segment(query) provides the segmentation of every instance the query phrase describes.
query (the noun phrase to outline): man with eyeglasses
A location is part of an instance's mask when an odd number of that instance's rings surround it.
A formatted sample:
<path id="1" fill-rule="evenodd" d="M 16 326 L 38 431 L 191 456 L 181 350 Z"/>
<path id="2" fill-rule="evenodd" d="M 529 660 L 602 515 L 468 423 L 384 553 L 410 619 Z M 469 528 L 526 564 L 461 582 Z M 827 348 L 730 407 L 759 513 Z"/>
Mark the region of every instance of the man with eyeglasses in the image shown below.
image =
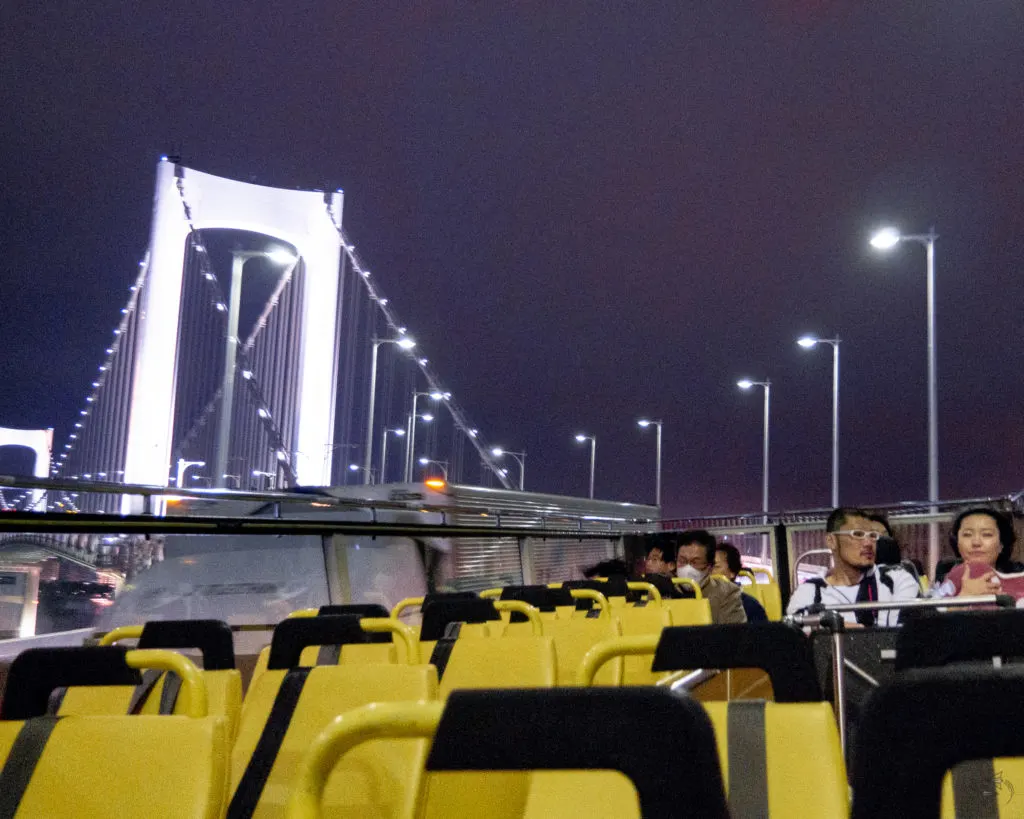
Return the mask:
<path id="1" fill-rule="evenodd" d="M 876 567 L 876 548 L 879 538 L 892 535 L 891 529 L 886 518 L 879 514 L 856 508 L 836 508 L 826 522 L 826 544 L 832 553 L 833 566 L 824 577 L 814 578 L 801 584 L 794 592 L 787 607 L 787 613 L 794 614 L 815 604 L 834 605 L 858 602 L 908 600 L 920 596 L 920 584 L 910 573 L 899 567 Z M 899 610 L 877 612 L 873 611 L 844 612 L 843 616 L 848 624 L 864 626 L 888 626 L 898 624 Z"/>

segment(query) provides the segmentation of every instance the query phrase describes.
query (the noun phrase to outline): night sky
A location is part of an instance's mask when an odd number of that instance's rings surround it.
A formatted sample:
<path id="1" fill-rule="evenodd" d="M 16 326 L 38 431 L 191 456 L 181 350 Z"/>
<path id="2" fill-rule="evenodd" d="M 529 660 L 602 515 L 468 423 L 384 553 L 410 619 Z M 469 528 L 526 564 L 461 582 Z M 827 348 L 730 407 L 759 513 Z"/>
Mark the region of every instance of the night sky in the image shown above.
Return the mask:
<path id="1" fill-rule="evenodd" d="M 580 494 L 587 488 L 587 448 L 572 440 L 579 430 L 597 435 L 597 495 L 646 502 L 654 495 L 654 433 L 634 424 L 643 415 L 664 419 L 664 506 L 670 515 L 758 510 L 761 482 L 761 394 L 736 389 L 739 378 L 772 379 L 772 509 L 826 506 L 830 488 L 831 350 L 800 351 L 794 340 L 804 332 L 842 337 L 841 499 L 864 503 L 922 499 L 927 495 L 925 253 L 909 242 L 883 256 L 866 245 L 873 228 L 890 221 L 910 233 L 936 228 L 941 496 L 951 499 L 1024 489 L 1024 383 L 1021 379 L 1024 225 L 1024 9 L 1011 0 L 927 2 L 788 0 L 701 3 L 435 2 L 128 4 L 58 2 L 4 4 L 0 61 L 3 298 L 0 304 L 0 426 L 57 426 L 60 441 L 78 410 L 147 245 L 155 165 L 162 152 L 206 172 L 283 187 L 344 188 L 346 230 L 434 367 L 490 443 L 527 451 L 527 489 Z"/>

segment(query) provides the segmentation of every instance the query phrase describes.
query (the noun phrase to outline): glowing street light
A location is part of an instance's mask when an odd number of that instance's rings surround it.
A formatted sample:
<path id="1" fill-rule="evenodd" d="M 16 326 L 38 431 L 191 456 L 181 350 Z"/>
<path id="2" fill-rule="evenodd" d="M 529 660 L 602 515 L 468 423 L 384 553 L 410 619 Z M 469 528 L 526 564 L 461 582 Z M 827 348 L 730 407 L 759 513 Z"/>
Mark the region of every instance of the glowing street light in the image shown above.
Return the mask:
<path id="1" fill-rule="evenodd" d="M 590 436 L 580 433 L 575 436 L 575 440 L 579 443 L 590 442 L 590 467 L 589 498 L 594 499 L 594 484 L 595 472 L 596 450 L 596 436 Z"/>
<path id="2" fill-rule="evenodd" d="M 202 468 L 206 466 L 206 462 L 202 460 L 194 461 L 189 461 L 183 458 L 179 458 L 177 463 L 176 482 L 177 487 L 183 487 L 183 481 L 188 469 L 194 466 Z"/>
<path id="3" fill-rule="evenodd" d="M 516 452 L 505 450 L 500 447 L 494 447 L 491 451 L 492 456 L 499 458 L 506 455 L 513 458 L 518 464 L 520 468 L 519 485 L 519 490 L 524 492 L 525 459 L 526 455 L 525 451 Z"/>
<path id="4" fill-rule="evenodd" d="M 418 459 L 419 464 L 425 467 L 432 465 L 436 465 L 441 471 L 446 484 L 448 481 L 448 461 L 433 460 L 423 456 Z"/>
<path id="5" fill-rule="evenodd" d="M 395 344 L 405 351 L 409 351 L 416 346 L 416 342 L 407 336 L 401 334 L 399 337 L 390 339 L 373 339 L 370 372 L 370 387 L 367 418 L 364 459 L 363 469 L 365 482 L 367 485 L 372 483 L 373 427 L 374 422 L 375 400 L 378 355 L 379 347 L 384 344 Z"/>
<path id="6" fill-rule="evenodd" d="M 433 421 L 433 415 L 428 413 L 417 415 L 418 399 L 422 397 L 428 397 L 435 402 L 448 400 L 451 396 L 450 392 L 435 391 L 426 392 L 420 391 L 414 391 L 412 397 L 412 412 L 407 420 L 404 477 L 405 482 L 411 482 L 413 469 L 413 455 L 415 448 L 416 429 L 414 419 L 418 417 L 427 422 Z"/>
<path id="7" fill-rule="evenodd" d="M 755 386 L 760 386 L 764 388 L 763 438 L 763 470 L 762 493 L 762 510 L 766 515 L 768 511 L 769 487 L 769 423 L 770 401 L 770 380 L 756 381 L 748 379 L 743 379 L 737 382 L 737 386 L 744 390 L 749 390 Z"/>
<path id="8" fill-rule="evenodd" d="M 811 349 L 820 343 L 832 346 L 833 350 L 833 373 L 832 396 L 833 401 L 832 414 L 832 469 L 831 504 L 833 508 L 837 508 L 839 504 L 838 476 L 839 472 L 839 449 L 838 444 L 839 414 L 839 351 L 840 339 L 836 337 L 832 339 L 825 339 L 812 336 L 804 336 L 796 342 L 802 349 Z"/>
<path id="9" fill-rule="evenodd" d="M 901 242 L 911 241 L 921 244 L 926 248 L 926 269 L 928 388 L 928 489 L 929 501 L 936 502 L 939 496 L 938 475 L 937 392 L 936 340 L 935 323 L 935 243 L 938 237 L 933 228 L 926 234 L 901 234 L 896 228 L 888 227 L 876 232 L 870 239 L 871 246 L 882 251 L 891 249 Z M 929 572 L 933 573 L 939 558 L 938 524 L 929 524 Z"/>
<path id="10" fill-rule="evenodd" d="M 659 420 L 640 419 L 637 423 L 640 428 L 647 428 L 652 425 L 656 427 L 656 492 L 655 505 L 661 507 L 661 484 L 662 462 L 662 430 L 663 422 Z"/>

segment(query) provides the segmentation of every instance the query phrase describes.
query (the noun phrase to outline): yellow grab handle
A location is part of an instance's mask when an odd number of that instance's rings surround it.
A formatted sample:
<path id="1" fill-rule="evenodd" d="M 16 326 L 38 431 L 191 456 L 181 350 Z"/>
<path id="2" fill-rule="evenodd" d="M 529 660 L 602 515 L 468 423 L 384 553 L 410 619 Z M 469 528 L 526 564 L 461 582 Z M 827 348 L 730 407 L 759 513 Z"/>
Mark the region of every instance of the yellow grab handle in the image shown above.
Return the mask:
<path id="1" fill-rule="evenodd" d="M 376 738 L 420 738 L 433 737 L 445 705 L 440 702 L 409 702 L 405 703 L 374 703 L 350 710 L 337 717 L 315 738 L 302 758 L 286 809 L 285 819 L 318 819 L 320 815 L 320 802 L 330 773 L 341 757 L 359 744 Z"/>
<path id="2" fill-rule="evenodd" d="M 528 619 L 532 626 L 532 632 L 534 636 L 543 636 L 543 624 L 541 619 L 539 610 L 535 607 L 519 600 L 504 600 L 506 601 L 494 600 L 494 606 L 499 611 L 518 612 L 524 614 Z"/>
<path id="3" fill-rule="evenodd" d="M 479 592 L 479 597 L 486 599 L 499 599 L 504 589 L 500 588 L 492 588 Z"/>
<path id="4" fill-rule="evenodd" d="M 754 567 L 749 570 L 755 574 L 763 574 L 767 576 L 770 583 L 774 583 L 775 581 L 773 574 L 768 570 L 764 568 L 758 567 Z"/>
<path id="5" fill-rule="evenodd" d="M 600 604 L 601 617 L 610 616 L 610 606 L 607 597 L 602 593 L 593 589 L 585 589 L 570 589 L 571 596 L 575 599 L 590 599 Z"/>
<path id="6" fill-rule="evenodd" d="M 655 585 L 647 582 L 637 581 L 627 582 L 627 588 L 636 591 L 646 591 L 654 603 L 661 604 L 662 598 L 661 594 Z"/>
<path id="7" fill-rule="evenodd" d="M 403 642 L 405 651 L 406 661 L 409 665 L 420 664 L 419 643 L 412 629 L 393 618 L 361 618 L 359 624 L 363 631 L 374 633 L 392 633 L 394 642 Z"/>
<path id="8" fill-rule="evenodd" d="M 294 611 L 288 614 L 286 618 L 310 618 L 319 616 L 319 608 L 308 608 Z"/>
<path id="9" fill-rule="evenodd" d="M 563 584 L 562 582 L 553 582 L 555 583 L 550 583 L 546 584 L 547 588 L 556 589 L 560 588 L 564 585 Z"/>
<path id="10" fill-rule="evenodd" d="M 702 599 L 704 596 L 698 583 L 692 579 L 686 578 L 677 578 L 672 578 L 672 582 L 676 585 L 680 586 L 685 585 L 690 586 L 694 591 L 696 599 Z"/>
<path id="11" fill-rule="evenodd" d="M 120 640 L 127 639 L 136 639 L 142 636 L 143 626 L 122 626 L 114 629 L 106 633 L 100 640 L 98 646 L 110 646 Z"/>
<path id="12" fill-rule="evenodd" d="M 424 597 L 412 597 L 408 598 L 405 598 L 395 605 L 391 612 L 390 617 L 397 620 L 405 609 L 415 606 L 422 606 L 424 601 Z"/>
<path id="13" fill-rule="evenodd" d="M 736 574 L 740 576 L 748 577 L 752 583 L 756 584 L 756 578 L 752 571 L 748 569 L 743 569 Z"/>
<path id="14" fill-rule="evenodd" d="M 186 657 L 176 652 L 162 649 L 137 649 L 126 652 L 125 663 L 132 668 L 151 668 L 175 672 L 182 680 L 181 690 L 185 696 L 185 702 L 182 708 L 186 715 L 195 718 L 202 718 L 208 716 L 208 696 L 206 683 L 199 669 Z"/>
<path id="15" fill-rule="evenodd" d="M 647 634 L 643 635 L 611 638 L 597 643 L 584 655 L 577 673 L 577 681 L 579 685 L 584 687 L 592 685 L 594 678 L 601 667 L 606 663 L 620 656 L 631 655 L 647 655 L 655 653 L 661 634 Z"/>

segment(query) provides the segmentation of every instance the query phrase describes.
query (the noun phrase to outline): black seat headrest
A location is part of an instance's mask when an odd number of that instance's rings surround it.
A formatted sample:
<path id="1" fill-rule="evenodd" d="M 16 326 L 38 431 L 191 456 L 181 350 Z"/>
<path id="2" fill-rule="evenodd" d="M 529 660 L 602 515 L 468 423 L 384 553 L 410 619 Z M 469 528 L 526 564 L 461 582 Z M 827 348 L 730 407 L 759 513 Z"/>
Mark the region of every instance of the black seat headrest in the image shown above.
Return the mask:
<path id="1" fill-rule="evenodd" d="M 475 597 L 471 599 L 453 599 L 443 598 L 424 603 L 422 610 L 422 617 L 420 633 L 420 641 L 440 640 L 443 636 L 448 624 L 455 622 L 472 623 L 479 623 L 500 620 L 500 616 L 491 600 Z"/>
<path id="2" fill-rule="evenodd" d="M 324 646 L 391 642 L 391 634 L 365 632 L 360 626 L 361 616 L 348 614 L 344 615 L 328 615 L 313 617 L 294 617 L 281 621 L 274 629 L 268 661 L 268 670 L 290 669 L 299 667 L 302 650 L 310 646 Z"/>
<path id="3" fill-rule="evenodd" d="M 0 720 L 26 720 L 46 714 L 49 697 L 54 690 L 61 687 L 122 685 L 135 686 L 141 683 L 141 672 L 125 664 L 125 655 L 130 649 L 124 646 L 39 648 L 25 650 L 15 658 L 8 671 L 6 686 L 0 709 Z"/>
<path id="4" fill-rule="evenodd" d="M 937 667 L 952 663 L 989 660 L 993 657 L 1024 658 L 1024 611 L 1016 609 L 946 614 L 908 619 L 897 635 L 895 667 L 898 671 L 911 668 Z"/>
<path id="5" fill-rule="evenodd" d="M 651 667 L 652 672 L 691 669 L 761 668 L 769 674 L 776 702 L 812 702 L 821 700 L 822 696 L 814 665 L 811 643 L 801 631 L 783 623 L 771 622 L 757 622 L 744 624 L 670 627 L 663 629 Z"/>
<path id="6" fill-rule="evenodd" d="M 187 649 L 191 648 L 200 650 L 204 670 L 223 670 L 236 668 L 232 633 L 229 625 L 221 620 L 181 620 L 179 621 L 150 621 L 145 624 L 138 642 L 138 649 Z"/>
<path id="7" fill-rule="evenodd" d="M 367 618 L 389 618 L 390 612 L 381 604 L 348 604 L 326 605 L 321 606 L 318 611 L 318 616 L 352 614 Z"/>

